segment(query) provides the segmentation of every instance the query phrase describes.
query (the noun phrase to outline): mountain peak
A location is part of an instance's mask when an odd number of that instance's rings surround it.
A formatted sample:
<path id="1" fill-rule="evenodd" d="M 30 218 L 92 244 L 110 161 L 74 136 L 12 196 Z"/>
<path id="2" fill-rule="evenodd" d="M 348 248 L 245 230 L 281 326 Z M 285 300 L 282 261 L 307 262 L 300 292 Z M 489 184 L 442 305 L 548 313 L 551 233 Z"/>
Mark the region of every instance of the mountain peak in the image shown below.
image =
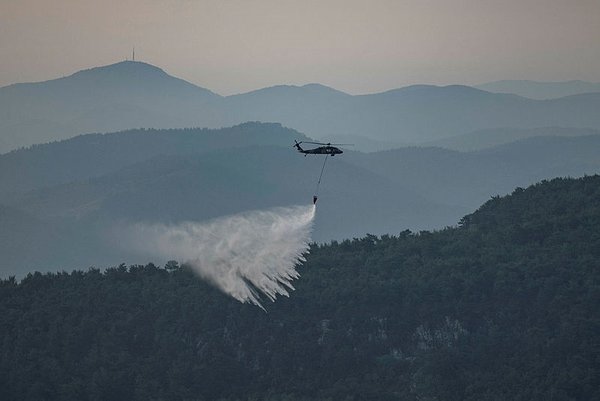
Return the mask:
<path id="1" fill-rule="evenodd" d="M 101 76 L 110 76 L 112 77 L 116 75 L 123 76 L 137 76 L 141 75 L 148 76 L 150 75 L 155 76 L 169 76 L 166 72 L 160 68 L 144 62 L 134 61 L 124 61 L 103 66 L 82 70 L 75 73 L 70 76 L 74 78 L 78 77 Z"/>
<path id="2" fill-rule="evenodd" d="M 141 91 L 146 95 L 153 91 L 157 91 L 163 95 L 170 93 L 175 96 L 191 95 L 204 96 L 218 96 L 209 90 L 198 86 L 179 78 L 170 75 L 160 68 L 148 63 L 137 61 L 123 61 L 113 64 L 82 70 L 66 77 L 40 83 L 38 84 L 48 84 L 54 87 L 68 87 L 93 89 L 96 94 L 103 90 L 132 90 Z"/>
<path id="3" fill-rule="evenodd" d="M 360 96 L 441 96 L 445 96 L 449 97 L 454 96 L 476 96 L 489 94 L 486 91 L 473 87 L 462 85 L 450 85 L 442 86 L 426 84 L 416 84 L 386 91 L 381 93 L 369 94 Z"/>
<path id="4" fill-rule="evenodd" d="M 301 88 L 317 92 L 328 93 L 333 93 L 337 94 L 348 95 L 347 93 L 328 86 L 322 84 L 316 83 L 311 83 L 301 86 Z"/>
<path id="5" fill-rule="evenodd" d="M 251 96 L 300 96 L 310 94 L 347 97 L 351 95 L 333 88 L 317 83 L 311 83 L 303 85 L 277 85 L 263 88 L 240 94 L 230 96 L 230 98 L 235 98 Z"/>

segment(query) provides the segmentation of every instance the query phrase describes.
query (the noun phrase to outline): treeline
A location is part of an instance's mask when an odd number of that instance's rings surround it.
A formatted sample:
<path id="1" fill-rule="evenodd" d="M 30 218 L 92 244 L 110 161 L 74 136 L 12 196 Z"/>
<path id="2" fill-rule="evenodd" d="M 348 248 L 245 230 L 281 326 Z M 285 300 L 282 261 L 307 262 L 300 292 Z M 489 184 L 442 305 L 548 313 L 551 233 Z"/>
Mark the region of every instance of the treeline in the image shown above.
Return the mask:
<path id="1" fill-rule="evenodd" d="M 32 273 L 22 280 L 6 279 L 0 283 L 0 399 L 5 400 L 541 400 L 600 400 L 600 175 L 578 179 L 557 179 L 516 191 L 510 196 L 492 199 L 455 227 L 436 232 L 403 232 L 395 236 L 373 236 L 313 246 L 292 295 L 267 306 L 267 312 L 234 301 L 195 277 L 191 271 L 172 262 L 163 267 L 145 265 L 51 274 Z"/>

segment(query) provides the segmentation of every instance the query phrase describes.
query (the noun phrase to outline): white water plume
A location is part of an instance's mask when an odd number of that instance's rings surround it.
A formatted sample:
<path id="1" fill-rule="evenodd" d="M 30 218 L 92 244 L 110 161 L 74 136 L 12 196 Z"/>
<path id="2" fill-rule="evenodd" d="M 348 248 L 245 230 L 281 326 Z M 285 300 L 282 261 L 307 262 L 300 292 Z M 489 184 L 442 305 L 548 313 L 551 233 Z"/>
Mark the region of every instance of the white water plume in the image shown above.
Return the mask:
<path id="1" fill-rule="evenodd" d="M 297 264 L 304 261 L 304 255 L 307 251 L 316 207 L 312 205 L 279 208 L 263 211 L 254 211 L 215 219 L 205 223 L 187 222 L 174 225 L 152 224 L 137 224 L 133 229 L 133 245 L 147 254 L 165 259 L 175 259 L 190 265 L 200 276 L 231 296 L 243 303 L 249 302 L 261 307 L 259 292 L 274 301 L 277 295 L 289 296 L 289 291 L 294 289 L 291 282 L 300 276 L 296 269 Z"/>

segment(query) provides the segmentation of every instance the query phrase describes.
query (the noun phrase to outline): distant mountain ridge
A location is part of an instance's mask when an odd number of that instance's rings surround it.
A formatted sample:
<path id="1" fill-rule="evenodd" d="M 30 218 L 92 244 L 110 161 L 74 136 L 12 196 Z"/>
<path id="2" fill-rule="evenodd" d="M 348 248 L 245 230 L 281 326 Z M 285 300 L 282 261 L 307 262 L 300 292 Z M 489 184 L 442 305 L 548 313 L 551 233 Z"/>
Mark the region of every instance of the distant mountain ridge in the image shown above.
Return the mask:
<path id="1" fill-rule="evenodd" d="M 375 149 L 402 144 L 424 143 L 479 130 L 506 127 L 525 129 L 553 126 L 600 129 L 600 93 L 578 95 L 545 101 L 533 100 L 510 94 L 499 94 L 461 85 L 444 86 L 418 85 L 367 95 L 352 95 L 318 84 L 300 86 L 280 85 L 237 95 L 223 97 L 210 91 L 169 75 L 159 68 L 145 63 L 128 61 L 81 71 L 66 77 L 38 83 L 18 84 L 0 88 L 0 154 L 24 146 L 69 138 L 81 133 L 107 132 L 144 127 L 157 129 L 195 127 L 221 128 L 249 121 L 278 122 L 318 139 L 349 137 Z"/>
<path id="2" fill-rule="evenodd" d="M 178 88 L 185 88 L 195 95 L 202 92 L 207 96 L 222 97 L 217 94 L 179 78 L 171 76 L 160 68 L 150 64 L 142 62 L 125 61 L 109 65 L 82 70 L 67 76 L 40 82 L 17 83 L 0 88 L 4 91 L 15 91 L 25 88 L 31 89 L 38 88 L 49 90 L 69 88 L 76 89 L 107 89 L 106 86 L 96 87 L 91 85 L 114 85 L 120 89 L 127 90 L 126 85 L 137 84 L 153 84 L 157 86 L 162 85 L 165 89 Z"/>
<path id="3" fill-rule="evenodd" d="M 486 148 L 510 143 L 515 141 L 533 137 L 544 136 L 557 136 L 566 137 L 596 135 L 600 135 L 600 130 L 596 129 L 549 127 L 522 129 L 504 127 L 499 128 L 479 130 L 458 136 L 446 138 L 430 142 L 422 145 L 435 146 L 453 150 L 468 151 L 482 150 Z"/>
<path id="4" fill-rule="evenodd" d="M 213 102 L 221 97 L 210 91 L 169 75 L 162 70 L 149 64 L 129 61 L 81 71 L 64 78 L 35 83 L 16 84 L 0 88 L 0 152 L 24 146 L 68 138 L 81 133 L 106 132 L 138 127 L 181 128 L 197 125 L 198 121 L 205 121 L 207 125 L 213 126 L 222 118 L 217 116 Z"/>
<path id="5" fill-rule="evenodd" d="M 22 193 L 47 187 L 101 176 L 118 170 L 130 165 L 162 155 L 202 154 L 221 149 L 231 149 L 263 145 L 278 146 L 290 146 L 294 139 L 303 140 L 309 139 L 299 132 L 281 127 L 279 124 L 262 124 L 246 123 L 238 126 L 215 130 L 204 129 L 134 130 L 105 134 L 91 134 L 79 136 L 63 141 L 40 145 L 0 155 L 0 201 L 13 193 Z"/>
<path id="6" fill-rule="evenodd" d="M 576 80 L 557 82 L 549 82 L 526 80 L 502 80 L 473 86 L 486 91 L 497 93 L 510 93 L 533 99 L 543 100 L 594 92 L 600 92 L 600 83 L 596 83 Z"/>
<path id="7" fill-rule="evenodd" d="M 301 133 L 278 124 L 246 123 L 235 127 L 216 130 L 202 129 L 135 130 L 106 134 L 91 134 L 0 155 L 0 239 L 0 252 L 3 256 L 3 272 L 10 272 L 18 264 L 24 268 L 69 268 L 85 263 L 103 265 L 137 259 L 140 255 L 123 254 L 117 244 L 111 243 L 109 232 L 116 223 L 147 221 L 154 222 L 201 221 L 223 215 L 257 209 L 311 203 L 323 158 L 299 155 L 290 145 L 294 139 L 307 140 Z M 535 137 L 475 152 L 462 152 L 432 147 L 411 147 L 372 153 L 364 153 L 347 150 L 329 161 L 321 187 L 313 239 L 323 241 L 373 234 L 397 233 L 406 229 L 417 230 L 455 225 L 463 215 L 494 195 L 509 193 L 516 187 L 559 176 L 579 176 L 600 172 L 600 134 L 574 137 Z"/>

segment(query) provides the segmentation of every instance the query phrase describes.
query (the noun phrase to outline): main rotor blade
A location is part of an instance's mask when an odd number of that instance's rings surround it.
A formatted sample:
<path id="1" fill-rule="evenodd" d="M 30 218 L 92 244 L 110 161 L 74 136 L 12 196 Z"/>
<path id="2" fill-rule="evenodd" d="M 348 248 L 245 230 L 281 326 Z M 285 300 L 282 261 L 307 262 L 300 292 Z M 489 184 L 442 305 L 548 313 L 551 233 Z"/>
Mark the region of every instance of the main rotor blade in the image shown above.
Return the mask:
<path id="1" fill-rule="evenodd" d="M 345 144 L 331 143 L 313 142 L 306 141 L 304 142 L 300 142 L 302 143 L 319 145 L 330 146 L 354 146 L 354 144 Z"/>

